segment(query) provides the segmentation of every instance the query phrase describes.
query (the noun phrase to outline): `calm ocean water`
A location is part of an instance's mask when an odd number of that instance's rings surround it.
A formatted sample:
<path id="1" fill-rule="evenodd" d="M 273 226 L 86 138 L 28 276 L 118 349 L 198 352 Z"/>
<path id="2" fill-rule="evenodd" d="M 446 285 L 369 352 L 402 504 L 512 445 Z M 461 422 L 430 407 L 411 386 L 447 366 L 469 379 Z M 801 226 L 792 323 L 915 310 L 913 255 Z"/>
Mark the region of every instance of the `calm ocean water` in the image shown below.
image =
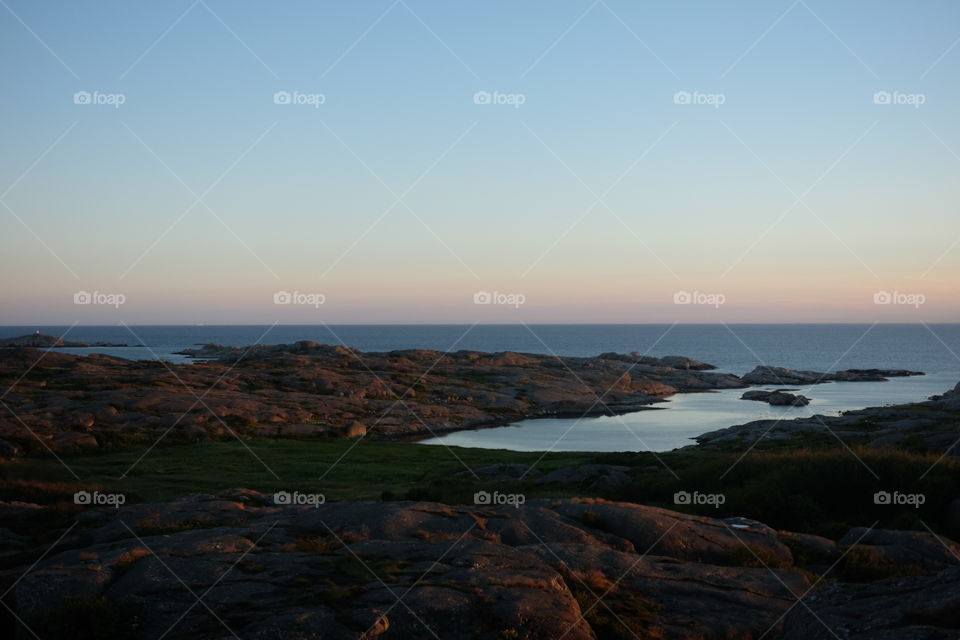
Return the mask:
<path id="1" fill-rule="evenodd" d="M 748 325 L 517 325 L 389 325 L 173 326 L 82 326 L 9 326 L 0 328 L 0 337 L 21 335 L 35 331 L 87 342 L 144 343 L 149 347 L 66 349 L 62 351 L 82 354 L 97 352 L 133 359 L 165 358 L 176 362 L 185 360 L 174 351 L 210 342 L 240 346 L 256 343 L 288 343 L 306 339 L 329 344 L 345 344 L 366 351 L 418 348 L 448 350 L 514 351 L 587 357 L 608 351 L 690 356 L 718 366 L 723 371 L 742 374 L 761 364 L 822 371 L 853 368 L 904 368 L 927 372 L 927 376 L 892 380 L 885 383 L 838 383 L 819 385 L 805 392 L 813 401 L 808 407 L 782 408 L 738 399 L 742 391 L 677 395 L 660 410 L 643 411 L 619 417 L 581 420 L 527 420 L 515 426 L 452 434 L 424 443 L 529 450 L 667 450 L 690 443 L 691 437 L 710 430 L 760 418 L 835 413 L 843 410 L 919 400 L 951 388 L 960 380 L 960 324 L 886 324 L 876 325 L 846 324 Z"/>

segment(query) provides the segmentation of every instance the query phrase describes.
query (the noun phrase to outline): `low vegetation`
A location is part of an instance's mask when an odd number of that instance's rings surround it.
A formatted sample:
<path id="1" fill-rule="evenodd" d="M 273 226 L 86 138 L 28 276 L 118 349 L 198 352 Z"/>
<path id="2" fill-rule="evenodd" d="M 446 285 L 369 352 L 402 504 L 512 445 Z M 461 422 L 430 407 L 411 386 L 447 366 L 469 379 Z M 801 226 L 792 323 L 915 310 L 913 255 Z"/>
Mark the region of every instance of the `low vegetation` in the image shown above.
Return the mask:
<path id="1" fill-rule="evenodd" d="M 523 493 L 528 500 L 539 497 L 597 497 L 654 505 L 710 516 L 741 516 L 759 520 L 777 528 L 838 537 L 854 525 L 923 530 L 925 525 L 952 536 L 945 516 L 960 484 L 960 464 L 955 460 L 921 453 L 860 447 L 849 450 L 841 447 L 741 454 L 686 449 L 667 453 L 513 452 L 372 441 L 294 441 L 259 439 L 250 441 L 157 447 L 145 455 L 142 449 L 64 457 L 62 465 L 55 459 L 27 459 L 0 464 L 0 498 L 58 506 L 66 518 L 74 515 L 73 492 L 81 489 L 123 492 L 128 502 L 161 501 L 188 494 L 213 492 L 232 487 L 244 487 L 264 492 L 291 491 L 323 493 L 327 500 L 426 500 L 456 504 L 471 503 L 477 490 Z M 630 482 L 614 488 L 591 489 L 588 484 L 539 484 L 536 477 L 553 470 L 587 464 L 619 465 L 629 468 Z M 503 463 L 536 466 L 524 480 L 478 479 L 470 470 Z M 875 504 L 873 497 L 879 491 L 924 494 L 924 502 L 920 506 Z M 677 491 L 724 494 L 722 505 L 678 505 L 673 502 Z"/>

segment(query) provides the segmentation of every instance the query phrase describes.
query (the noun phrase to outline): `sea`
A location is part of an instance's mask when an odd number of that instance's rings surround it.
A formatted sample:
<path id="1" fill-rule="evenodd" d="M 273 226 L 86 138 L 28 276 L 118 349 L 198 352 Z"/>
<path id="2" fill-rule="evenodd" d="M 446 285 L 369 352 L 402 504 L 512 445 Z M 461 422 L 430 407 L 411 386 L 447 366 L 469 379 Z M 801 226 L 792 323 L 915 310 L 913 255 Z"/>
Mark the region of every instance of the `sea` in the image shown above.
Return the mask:
<path id="1" fill-rule="evenodd" d="M 757 419 L 835 415 L 847 410 L 922 400 L 953 388 L 960 380 L 960 324 L 661 324 L 437 325 L 343 325 L 39 326 L 0 326 L 0 338 L 39 332 L 75 341 L 118 343 L 146 346 L 66 348 L 57 351 L 79 354 L 101 353 L 129 359 L 164 359 L 176 363 L 190 360 L 174 352 L 209 343 L 237 346 L 290 343 L 302 340 L 354 347 L 366 352 L 408 349 L 511 351 L 562 356 L 594 356 L 604 352 L 639 352 L 653 356 L 684 355 L 718 366 L 718 371 L 743 374 L 762 364 L 817 371 L 872 368 L 894 368 L 921 371 L 927 375 L 892 379 L 886 382 L 828 383 L 800 390 L 812 401 L 807 407 L 773 407 L 761 402 L 740 400 L 742 389 L 677 395 L 651 409 L 619 416 L 578 419 L 530 419 L 502 427 L 452 433 L 420 441 L 424 444 L 529 451 L 665 451 L 691 444 L 695 435 Z"/>

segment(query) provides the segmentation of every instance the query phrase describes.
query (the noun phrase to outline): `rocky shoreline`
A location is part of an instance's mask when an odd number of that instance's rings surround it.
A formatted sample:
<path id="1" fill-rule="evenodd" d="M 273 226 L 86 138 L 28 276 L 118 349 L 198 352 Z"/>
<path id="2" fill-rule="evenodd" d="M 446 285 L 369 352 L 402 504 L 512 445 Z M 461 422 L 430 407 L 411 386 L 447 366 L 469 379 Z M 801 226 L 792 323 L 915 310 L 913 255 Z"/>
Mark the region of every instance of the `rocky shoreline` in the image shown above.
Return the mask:
<path id="1" fill-rule="evenodd" d="M 831 440 L 838 438 L 845 442 L 880 448 L 908 447 L 913 451 L 926 451 L 953 457 L 960 457 L 960 450 L 956 447 L 960 420 L 960 383 L 954 389 L 917 403 L 882 407 L 873 407 L 847 412 L 840 416 L 815 415 L 811 417 L 786 420 L 759 420 L 706 433 L 694 438 L 698 443 L 694 447 L 714 449 L 757 447 L 763 448 L 768 445 L 801 445 L 814 439 Z"/>
<path id="2" fill-rule="evenodd" d="M 0 416 L 0 456 L 21 456 L 32 452 L 93 450 L 135 438 L 145 440 L 163 435 L 170 442 L 191 442 L 235 437 L 361 437 L 369 432 L 379 438 L 417 438 L 451 430 L 496 426 L 532 417 L 607 414 L 640 410 L 675 393 L 744 386 L 736 376 L 709 372 L 709 366 L 687 358 L 654 359 L 621 357 L 563 358 L 532 354 L 407 350 L 368 354 L 348 348 L 301 342 L 295 344 L 244 348 L 208 346 L 197 351 L 207 360 L 182 364 L 153 361 L 133 361 L 102 355 L 78 356 L 26 348 L 0 349 L 0 384 L 15 385 L 5 400 L 16 417 Z M 37 436 L 25 433 L 24 424 Z"/>
<path id="3" fill-rule="evenodd" d="M 0 457 L 91 451 L 156 440 L 185 443 L 240 437 L 341 438 L 421 439 L 453 431 L 501 426 L 528 418 L 612 415 L 648 409 L 673 394 L 748 387 L 773 377 L 817 384 L 833 380 L 872 381 L 919 373 L 900 370 L 852 370 L 828 374 L 761 367 L 743 377 L 713 371 L 714 366 L 683 356 L 652 357 L 637 353 L 625 354 L 606 353 L 595 357 L 568 357 L 502 352 L 403 350 L 377 353 L 304 341 L 289 345 L 256 345 L 244 348 L 209 345 L 182 352 L 198 360 L 180 364 L 157 361 L 134 361 L 103 355 L 78 356 L 26 347 L 0 349 L 0 386 L 13 387 L 4 399 L 10 410 L 0 417 Z"/>

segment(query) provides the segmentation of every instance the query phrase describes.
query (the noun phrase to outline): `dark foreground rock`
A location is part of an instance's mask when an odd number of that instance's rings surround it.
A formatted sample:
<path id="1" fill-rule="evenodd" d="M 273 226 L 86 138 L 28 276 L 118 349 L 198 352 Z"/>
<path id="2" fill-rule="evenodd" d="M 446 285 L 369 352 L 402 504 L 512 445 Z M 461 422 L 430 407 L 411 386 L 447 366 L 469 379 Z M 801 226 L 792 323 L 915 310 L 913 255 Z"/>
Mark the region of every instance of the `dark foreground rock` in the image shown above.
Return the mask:
<path id="1" fill-rule="evenodd" d="M 786 390 L 777 390 L 771 391 L 757 390 L 753 390 L 744 393 L 740 399 L 766 402 L 775 406 L 805 406 L 809 404 L 810 400 L 807 396 L 791 394 Z"/>
<path id="2" fill-rule="evenodd" d="M 519 506 L 456 506 L 426 502 L 349 502 L 279 507 L 272 496 L 237 488 L 214 495 L 196 495 L 165 503 L 87 509 L 50 550 L 60 531 L 43 543 L 5 531 L 4 544 L 20 553 L 2 557 L 1 581 L 12 589 L 5 601 L 16 616 L 5 621 L 27 638 L 26 624 L 40 638 L 73 637 L 93 624 L 100 637 L 127 638 L 359 639 L 363 638 L 530 639 L 635 637 L 673 639 L 820 638 L 817 622 L 804 618 L 808 606 L 835 629 L 956 628 L 956 601 L 960 584 L 950 542 L 927 533 L 853 530 L 841 542 L 779 531 L 745 518 L 713 519 L 640 505 L 592 500 L 529 500 Z M 894 566 L 908 568 L 923 564 L 927 577 L 862 585 L 832 584 L 797 568 L 792 550 L 799 544 L 816 549 L 833 564 L 856 549 L 882 548 Z M 873 638 L 954 637 L 947 635 L 865 635 L 840 637 Z M 4 509 L 40 509 L 23 505 L 0 505 Z"/>
<path id="3" fill-rule="evenodd" d="M 117 637 L 156 638 L 241 637 L 245 639 L 436 638 L 450 639 L 655 637 L 660 638 L 755 638 L 766 631 L 810 585 L 802 571 L 749 564 L 751 550 L 779 566 L 791 566 L 791 553 L 773 530 L 756 522 L 735 527 L 723 521 L 630 504 L 571 500 L 531 500 L 522 506 L 460 507 L 431 503 L 331 503 L 315 507 L 274 507 L 271 497 L 238 489 L 218 496 L 200 495 L 165 504 L 138 505 L 83 512 L 80 524 L 14 587 L 10 603 L 19 617 L 42 637 L 51 620 L 61 620 L 78 603 L 88 603 L 96 616 L 110 610 Z M 27 561 L 5 572 L 9 580 L 30 567 Z"/>
<path id="4" fill-rule="evenodd" d="M 913 576 L 867 584 L 836 583 L 825 587 L 809 597 L 792 609 L 786 618 L 782 640 L 897 640 L 954 640 L 960 636 L 960 568 L 954 567 L 930 576 Z"/>
<path id="5" fill-rule="evenodd" d="M 328 437 L 426 437 L 446 431 L 496 426 L 531 417 L 605 415 L 645 409 L 674 393 L 744 387 L 738 376 L 705 371 L 711 366 L 682 357 L 648 358 L 638 356 L 577 358 L 507 352 L 497 353 L 408 350 L 373 353 L 309 342 L 242 348 L 208 345 L 197 351 L 212 360 L 185 364 L 129 360 L 100 355 L 83 357 L 24 348 L 0 349 L 0 388 L 13 387 L 3 400 L 11 408 L 0 416 L 0 458 L 52 451 L 65 453 L 121 445 L 135 439 L 150 442 L 163 435 L 166 442 L 195 442 L 199 440 L 255 436 L 289 438 Z"/>

